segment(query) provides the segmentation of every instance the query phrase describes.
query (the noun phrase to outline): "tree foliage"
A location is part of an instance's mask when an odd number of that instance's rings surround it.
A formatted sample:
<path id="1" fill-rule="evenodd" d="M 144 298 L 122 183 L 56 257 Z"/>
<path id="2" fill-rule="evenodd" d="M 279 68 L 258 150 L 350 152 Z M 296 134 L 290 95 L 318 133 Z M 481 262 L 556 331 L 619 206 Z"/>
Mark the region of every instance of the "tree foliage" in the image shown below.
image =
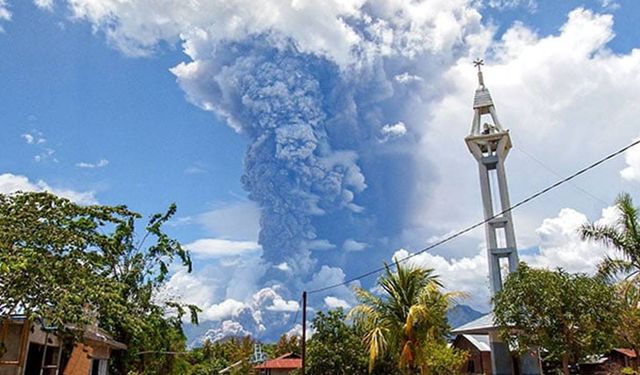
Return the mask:
<path id="1" fill-rule="evenodd" d="M 381 297 L 363 289 L 355 290 L 360 304 L 351 310 L 350 315 L 365 332 L 364 340 L 369 354 L 369 370 L 373 370 L 376 361 L 389 353 L 398 359 L 398 366 L 404 373 L 430 373 L 436 358 L 431 356 L 430 348 L 437 344 L 444 345 L 446 336 L 450 329 L 446 317 L 446 313 L 456 293 L 444 293 L 440 290 L 441 285 L 431 269 L 420 268 L 409 265 L 403 265 L 396 262 L 396 272 L 392 272 L 388 265 L 384 274 L 377 282 L 383 293 Z"/>
<path id="2" fill-rule="evenodd" d="M 294 335 L 283 334 L 275 345 L 273 349 L 274 350 L 273 355 L 277 357 L 290 353 L 294 353 L 301 354 L 301 337 Z"/>
<path id="3" fill-rule="evenodd" d="M 531 268 L 522 262 L 517 270 L 508 276 L 502 290 L 494 298 L 494 309 L 496 324 L 505 328 L 502 333 L 506 341 L 513 347 L 523 352 L 532 347 L 542 347 L 547 360 L 558 360 L 563 362 L 564 371 L 568 371 L 567 365 L 577 363 L 590 355 L 604 353 L 612 347 L 620 312 L 620 304 L 613 287 L 600 278 L 579 274 L 570 274 L 560 269 L 555 271 Z"/>
<path id="4" fill-rule="evenodd" d="M 58 327 L 61 332 L 77 333 L 97 318 L 101 327 L 113 334 L 115 339 L 128 345 L 128 351 L 116 353 L 115 373 L 124 374 L 131 369 L 151 374 L 165 374 L 173 372 L 179 364 L 176 357 L 157 354 L 156 352 L 184 350 L 185 339 L 181 327 L 182 316 L 190 312 L 193 320 L 197 320 L 197 307 L 178 303 L 170 299 L 158 300 L 158 292 L 167 280 L 170 265 L 177 261 L 191 271 L 191 262 L 188 252 L 176 241 L 163 232 L 162 227 L 175 213 L 176 208 L 173 204 L 166 213 L 153 215 L 148 222 L 140 238 L 135 226 L 142 216 L 122 206 L 80 205 L 48 193 L 20 193 L 0 196 L 0 319 L 18 312 L 26 314 L 30 320 L 41 320 Z"/>
<path id="5" fill-rule="evenodd" d="M 323 375 L 327 374 L 344 375 L 367 375 L 367 358 L 362 349 L 361 337 L 353 326 L 348 325 L 345 321 L 345 315 L 342 308 L 325 313 L 320 311 L 315 316 L 312 324 L 316 331 L 307 343 L 307 374 L 312 375 Z"/>
<path id="6" fill-rule="evenodd" d="M 580 232 L 583 239 L 597 242 L 614 249 L 618 251 L 620 257 L 605 257 L 599 268 L 602 275 L 607 277 L 622 276 L 629 278 L 638 277 L 640 274 L 640 226 L 638 214 L 638 209 L 634 206 L 632 198 L 629 194 L 623 193 L 616 199 L 615 206 L 619 214 L 617 221 L 612 225 L 596 223 L 588 223 L 581 228 Z"/>

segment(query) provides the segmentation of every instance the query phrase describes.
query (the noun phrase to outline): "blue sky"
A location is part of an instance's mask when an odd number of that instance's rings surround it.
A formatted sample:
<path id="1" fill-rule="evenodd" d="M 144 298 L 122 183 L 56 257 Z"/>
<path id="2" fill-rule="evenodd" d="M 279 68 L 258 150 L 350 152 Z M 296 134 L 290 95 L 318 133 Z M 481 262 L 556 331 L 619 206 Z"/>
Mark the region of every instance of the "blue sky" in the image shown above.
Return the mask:
<path id="1" fill-rule="evenodd" d="M 0 1 L 0 8 L 12 13 L 2 21 L 0 68 L 3 78 L 0 150 L 0 188 L 4 191 L 49 189 L 85 203 L 122 204 L 149 215 L 177 202 L 179 214 L 168 230 L 191 249 L 197 262 L 194 276 L 176 272 L 170 292 L 205 307 L 204 319 L 214 330 L 264 332 L 251 313 L 262 310 L 281 331 L 297 307 L 298 291 L 341 281 L 414 249 L 480 218 L 476 170 L 462 140 L 472 117 L 470 102 L 476 82 L 470 61 L 479 55 L 487 59 L 486 78 L 503 121 L 512 131 L 515 146 L 508 164 L 513 202 L 557 179 L 548 169 L 564 175 L 640 135 L 632 123 L 638 111 L 630 98 L 639 92 L 637 80 L 640 32 L 634 19 L 640 9 L 637 1 L 521 1 L 515 0 L 428 2 L 422 7 L 409 1 L 358 1 L 264 5 L 266 9 L 252 9 L 251 2 L 237 1 L 223 9 L 218 1 L 203 2 L 201 9 L 170 1 L 162 6 L 151 0 L 124 5 L 112 0 Z M 516 214 L 516 232 L 527 261 L 542 266 L 560 265 L 589 273 L 602 250 L 579 243 L 571 231 L 585 220 L 611 220 L 610 202 L 621 189 L 638 193 L 640 157 L 631 153 L 571 186 Z M 487 309 L 487 288 L 482 261 L 483 232 L 479 231 L 416 261 L 447 275 L 451 288 L 470 290 L 474 307 Z M 348 287 L 318 296 L 313 302 L 319 308 L 354 304 Z"/>

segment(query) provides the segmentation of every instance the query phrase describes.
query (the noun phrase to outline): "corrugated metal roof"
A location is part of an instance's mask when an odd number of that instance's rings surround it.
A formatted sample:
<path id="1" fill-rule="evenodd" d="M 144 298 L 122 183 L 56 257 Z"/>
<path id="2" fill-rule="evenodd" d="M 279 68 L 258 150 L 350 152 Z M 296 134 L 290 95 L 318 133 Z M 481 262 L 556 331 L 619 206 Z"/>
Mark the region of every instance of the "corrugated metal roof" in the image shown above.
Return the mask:
<path id="1" fill-rule="evenodd" d="M 489 336 L 487 335 L 479 335 L 463 334 L 462 336 L 465 338 L 472 344 L 480 351 L 489 352 L 490 350 Z"/>
<path id="2" fill-rule="evenodd" d="M 456 328 L 451 331 L 454 334 L 486 334 L 497 329 L 496 325 L 494 323 L 494 317 L 493 313 L 489 313 L 473 321 Z"/>

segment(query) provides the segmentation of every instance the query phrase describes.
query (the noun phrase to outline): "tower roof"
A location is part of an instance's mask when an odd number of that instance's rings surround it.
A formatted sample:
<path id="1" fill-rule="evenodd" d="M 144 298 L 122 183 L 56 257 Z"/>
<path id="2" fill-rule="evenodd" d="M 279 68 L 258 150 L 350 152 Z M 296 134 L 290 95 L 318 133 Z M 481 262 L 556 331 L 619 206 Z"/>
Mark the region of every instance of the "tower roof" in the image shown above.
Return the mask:
<path id="1" fill-rule="evenodd" d="M 478 70 L 477 74 L 478 78 L 478 87 L 475 92 L 473 105 L 474 113 L 474 117 L 471 129 L 470 136 L 485 135 L 496 133 L 500 133 L 505 131 L 498 119 L 493 101 L 489 90 L 485 85 L 483 74 L 481 67 L 485 62 L 481 59 L 476 59 L 473 63 Z M 491 118 L 491 122 L 482 123 L 482 117 L 488 114 Z"/>
<path id="2" fill-rule="evenodd" d="M 477 74 L 478 78 L 478 87 L 475 92 L 473 108 L 475 109 L 478 108 L 493 106 L 493 102 L 490 93 L 488 89 L 484 84 L 483 73 L 480 66 L 484 65 L 484 61 L 481 59 L 476 59 L 473 63 L 478 70 Z"/>

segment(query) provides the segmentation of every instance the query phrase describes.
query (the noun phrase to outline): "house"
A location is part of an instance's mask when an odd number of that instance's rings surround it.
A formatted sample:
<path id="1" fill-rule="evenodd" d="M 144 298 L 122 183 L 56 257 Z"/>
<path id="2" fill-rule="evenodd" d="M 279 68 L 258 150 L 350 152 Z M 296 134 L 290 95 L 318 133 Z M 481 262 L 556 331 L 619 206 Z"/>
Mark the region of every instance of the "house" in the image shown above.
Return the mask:
<path id="1" fill-rule="evenodd" d="M 491 354 L 488 335 L 476 334 L 458 334 L 452 343 L 453 347 L 467 351 L 469 355 L 467 361 L 460 370 L 460 374 L 470 375 L 473 374 L 491 374 Z"/>
<path id="2" fill-rule="evenodd" d="M 604 356 L 607 357 L 609 363 L 614 363 L 621 367 L 629 367 L 637 370 L 640 365 L 640 362 L 637 354 L 633 349 L 616 348 L 611 351 Z"/>
<path id="3" fill-rule="evenodd" d="M 70 355 L 64 355 L 63 343 L 56 333 L 56 328 L 48 326 L 41 322 L 32 322 L 24 316 L 13 316 L 0 322 L 0 342 L 4 342 L 4 350 L 0 350 L 0 375 L 107 375 L 107 364 L 113 350 L 125 350 L 127 346 L 116 341 L 105 332 L 96 327 L 89 327 L 84 333 L 84 341 L 74 346 Z"/>
<path id="4" fill-rule="evenodd" d="M 284 375 L 289 374 L 291 371 L 302 368 L 302 362 L 301 357 L 297 354 L 293 353 L 289 353 L 274 359 L 268 360 L 254 367 L 254 373 L 257 375 Z"/>

